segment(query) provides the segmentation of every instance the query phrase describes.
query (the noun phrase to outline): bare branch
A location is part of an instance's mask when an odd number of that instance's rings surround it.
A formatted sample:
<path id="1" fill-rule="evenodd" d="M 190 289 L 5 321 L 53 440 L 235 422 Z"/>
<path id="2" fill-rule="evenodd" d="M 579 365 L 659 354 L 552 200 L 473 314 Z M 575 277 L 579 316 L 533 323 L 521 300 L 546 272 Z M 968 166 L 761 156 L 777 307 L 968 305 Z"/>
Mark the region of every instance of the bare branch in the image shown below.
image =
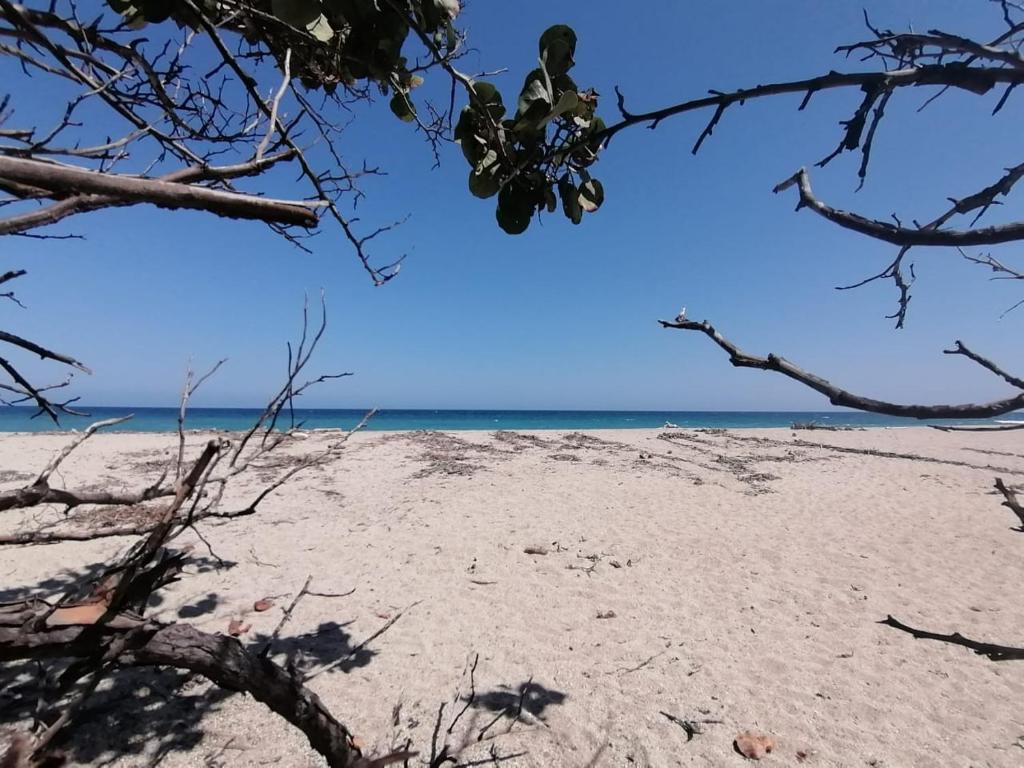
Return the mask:
<path id="1" fill-rule="evenodd" d="M 125 204 L 148 203 L 164 208 L 203 210 L 223 217 L 249 219 L 309 227 L 316 226 L 318 219 L 307 203 L 293 201 L 281 201 L 211 189 L 206 187 L 148 178 L 117 175 L 32 160 L 0 156 L 0 178 L 57 192 L 105 196 Z M 18 233 L 56 220 L 45 210 L 13 217 L 0 221 L 0 235 Z"/>
<path id="2" fill-rule="evenodd" d="M 800 201 L 797 208 L 808 208 L 824 218 L 840 226 L 870 237 L 901 246 L 964 246 L 997 244 L 1024 239 L 1024 221 L 1001 225 L 965 230 L 955 230 L 932 228 L 906 228 L 883 221 L 867 218 L 859 214 L 834 208 L 819 200 L 813 193 L 806 169 L 801 168 L 796 174 L 776 186 L 772 191 L 779 193 L 795 185 L 799 188 Z"/>
<path id="3" fill-rule="evenodd" d="M 995 488 L 1003 495 L 1004 500 L 1001 504 L 1011 510 L 1018 518 L 1021 526 L 1017 529 L 1024 532 L 1024 507 L 1018 499 L 1015 492 L 1005 484 L 1002 478 L 996 478 L 995 483 Z"/>
<path id="4" fill-rule="evenodd" d="M 1003 379 L 1012 386 L 1019 389 L 1024 390 L 1024 379 L 1010 374 L 1003 370 L 992 361 L 979 355 L 968 348 L 959 340 L 956 339 L 954 349 L 944 350 L 944 354 L 957 354 L 965 356 L 993 373 Z"/>
<path id="5" fill-rule="evenodd" d="M 132 415 L 125 416 L 99 421 L 92 424 L 81 434 L 73 440 L 53 458 L 36 479 L 33 485 L 39 486 L 48 484 L 49 478 L 61 463 L 78 447 L 94 434 L 101 429 L 123 423 L 131 419 Z"/>
<path id="6" fill-rule="evenodd" d="M 23 349 L 37 355 L 42 359 L 49 359 L 69 365 L 88 374 L 92 373 L 90 369 L 80 362 L 69 356 L 55 352 L 33 342 L 5 331 L 0 331 L 0 343 L 6 343 Z"/>
<path id="7" fill-rule="evenodd" d="M 135 666 L 168 666 L 200 674 L 222 688 L 248 693 L 306 734 L 312 747 L 326 758 L 331 768 L 350 768 L 359 754 L 346 727 L 332 716 L 322 701 L 299 680 L 268 659 L 251 653 L 234 637 L 208 634 L 186 624 L 163 625 L 126 618 L 119 628 L 114 621 L 101 625 L 54 625 L 53 621 L 33 629 L 38 610 L 30 602 L 0 607 L 0 660 L 7 661 L 24 658 L 88 658 L 113 638 L 124 637 L 126 647 L 117 657 L 120 664 Z"/>
<path id="8" fill-rule="evenodd" d="M 816 375 L 805 371 L 785 359 L 773 354 L 763 357 L 747 354 L 717 331 L 710 323 L 681 320 L 669 321 L 661 320 L 662 327 L 701 332 L 708 336 L 712 341 L 729 354 L 730 363 L 734 366 L 752 368 L 780 373 L 826 396 L 833 405 L 888 415 L 924 419 L 957 419 L 994 417 L 1024 408 L 1024 393 L 1006 399 L 979 404 L 937 405 L 900 404 L 864 397 L 844 390 Z M 961 352 L 993 372 L 1011 381 L 994 363 L 973 353 Z"/>

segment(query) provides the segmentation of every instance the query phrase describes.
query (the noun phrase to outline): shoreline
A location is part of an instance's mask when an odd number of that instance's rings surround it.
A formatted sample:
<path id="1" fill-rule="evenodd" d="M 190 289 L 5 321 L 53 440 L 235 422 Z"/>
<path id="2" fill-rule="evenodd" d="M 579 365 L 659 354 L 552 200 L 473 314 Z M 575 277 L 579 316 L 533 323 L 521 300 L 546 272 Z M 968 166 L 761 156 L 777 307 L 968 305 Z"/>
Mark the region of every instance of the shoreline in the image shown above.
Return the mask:
<path id="1" fill-rule="evenodd" d="M 388 435 L 413 434 L 427 432 L 462 434 L 492 434 L 496 432 L 547 433 L 651 432 L 655 431 L 706 432 L 710 430 L 741 433 L 756 431 L 765 431 L 813 433 L 817 432 L 834 433 L 889 430 L 926 430 L 938 432 L 943 430 L 929 424 L 872 424 L 870 425 L 843 426 L 795 427 L 791 426 L 743 427 L 635 426 L 609 426 L 572 428 L 562 427 L 534 427 L 526 428 L 500 427 L 491 429 L 471 428 L 362 429 L 358 432 L 365 434 Z M 72 437 L 84 433 L 84 429 L 71 428 L 65 429 L 30 431 L 0 431 L 0 442 L 6 437 L 30 438 L 35 437 Z M 114 429 L 98 431 L 95 435 L 133 435 L 178 437 L 177 429 L 161 430 L 140 430 Z M 245 433 L 246 429 L 186 428 L 183 432 L 187 435 L 200 435 L 204 434 L 229 435 Z M 341 427 L 300 428 L 295 431 L 309 435 L 347 433 L 351 431 Z M 965 426 L 960 424 L 938 426 Z"/>
<path id="2" fill-rule="evenodd" d="M 378 412 L 364 429 L 369 432 L 416 431 L 426 430 L 459 432 L 505 430 L 533 431 L 611 430 L 642 430 L 666 428 L 667 423 L 683 429 L 707 429 L 792 428 L 797 425 L 814 425 L 822 429 L 936 426 L 991 426 L 1020 418 L 1016 413 L 990 419 L 921 420 L 848 410 L 810 411 L 510 411 L 385 409 Z M 177 431 L 177 410 L 172 408 L 131 409 L 101 408 L 88 417 L 65 417 L 58 423 L 29 419 L 33 409 L 15 411 L 0 409 L 0 434 L 58 433 L 84 430 L 96 421 L 118 416 L 133 415 L 131 419 L 109 431 L 144 433 L 173 433 Z M 262 409 L 230 409 L 196 408 L 189 411 L 185 426 L 190 430 L 230 432 L 247 430 L 261 413 Z M 327 430 L 352 430 L 367 412 L 353 409 L 300 409 L 295 412 L 295 422 L 302 422 L 304 431 Z"/>

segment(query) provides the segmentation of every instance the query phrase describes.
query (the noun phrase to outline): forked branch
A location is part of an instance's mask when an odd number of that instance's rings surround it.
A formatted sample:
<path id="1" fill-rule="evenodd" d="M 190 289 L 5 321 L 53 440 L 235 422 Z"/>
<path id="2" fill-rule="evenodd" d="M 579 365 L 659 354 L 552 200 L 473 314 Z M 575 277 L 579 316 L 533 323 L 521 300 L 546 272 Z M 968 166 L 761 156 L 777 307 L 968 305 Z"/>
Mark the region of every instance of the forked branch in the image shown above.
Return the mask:
<path id="1" fill-rule="evenodd" d="M 659 321 L 662 327 L 702 332 L 727 353 L 731 364 L 737 367 L 752 368 L 780 373 L 826 396 L 833 405 L 881 414 L 922 419 L 961 419 L 994 417 L 1024 408 L 1024 391 L 1017 395 L 1000 400 L 977 404 L 972 403 L 948 405 L 901 404 L 878 400 L 851 393 L 810 372 L 805 371 L 782 357 L 772 354 L 762 357 L 746 353 L 706 321 L 699 322 L 678 319 L 673 321 Z M 966 356 L 1017 386 L 1024 382 L 1003 372 L 998 366 L 965 347 L 960 341 L 957 349 L 948 352 Z"/>
<path id="2" fill-rule="evenodd" d="M 1024 239 L 1024 221 L 964 230 L 955 230 L 925 227 L 911 228 L 875 219 L 870 219 L 859 214 L 835 208 L 826 204 L 814 195 L 806 168 L 801 168 L 797 173 L 774 187 L 773 191 L 779 193 L 795 185 L 799 188 L 799 208 L 808 208 L 824 218 L 840 226 L 870 237 L 904 247 L 921 246 L 968 246 L 987 245 L 1010 242 Z"/>

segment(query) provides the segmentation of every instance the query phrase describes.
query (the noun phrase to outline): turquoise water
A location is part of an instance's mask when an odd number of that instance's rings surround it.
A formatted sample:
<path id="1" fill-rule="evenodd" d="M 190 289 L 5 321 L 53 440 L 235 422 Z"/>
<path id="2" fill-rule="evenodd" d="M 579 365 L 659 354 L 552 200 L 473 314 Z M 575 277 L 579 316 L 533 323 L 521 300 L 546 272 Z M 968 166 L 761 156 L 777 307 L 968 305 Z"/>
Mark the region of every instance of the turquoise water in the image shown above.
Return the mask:
<path id="1" fill-rule="evenodd" d="M 850 411 L 593 411 L 407 410 L 381 410 L 366 427 L 371 430 L 498 430 L 658 428 L 669 422 L 685 427 L 720 428 L 788 427 L 793 423 L 814 421 L 824 425 L 869 427 L 922 425 L 929 422 Z M 120 431 L 171 431 L 176 429 L 177 410 L 173 408 L 82 407 L 91 414 L 88 418 L 64 416 L 58 428 L 45 415 L 32 419 L 35 409 L 24 407 L 0 407 L 0 432 L 80 429 L 97 420 L 132 414 L 133 419 L 112 429 Z M 259 409 L 231 408 L 196 408 L 189 411 L 187 427 L 193 429 L 241 430 L 250 426 L 260 413 Z M 344 409 L 304 409 L 295 411 L 295 419 L 308 429 L 327 428 L 352 428 L 363 416 L 366 410 Z M 945 423 L 987 423 L 981 422 L 940 422 Z"/>

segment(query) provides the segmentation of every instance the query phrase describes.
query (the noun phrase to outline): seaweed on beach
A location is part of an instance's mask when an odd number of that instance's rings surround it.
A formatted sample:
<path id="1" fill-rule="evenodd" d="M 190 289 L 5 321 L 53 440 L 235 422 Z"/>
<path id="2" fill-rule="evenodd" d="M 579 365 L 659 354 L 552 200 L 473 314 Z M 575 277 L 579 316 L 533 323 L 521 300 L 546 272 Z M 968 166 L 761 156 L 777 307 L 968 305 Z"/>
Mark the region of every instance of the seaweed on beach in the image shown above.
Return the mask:
<path id="1" fill-rule="evenodd" d="M 34 475 L 31 473 L 10 470 L 0 470 L 0 483 L 19 482 L 31 479 Z"/>
<path id="2" fill-rule="evenodd" d="M 494 441 L 503 445 L 515 452 L 520 452 L 530 448 L 548 448 L 556 446 L 556 442 L 535 435 L 507 430 L 499 430 L 493 433 L 493 437 Z"/>
<path id="3" fill-rule="evenodd" d="M 411 476 L 417 480 L 435 475 L 469 477 L 486 466 L 477 460 L 484 456 L 493 458 L 506 453 L 497 449 L 492 445 L 472 442 L 449 433 L 430 430 L 424 430 L 394 436 L 389 439 L 402 439 L 411 443 L 421 451 L 412 459 L 427 464 Z"/>
<path id="4" fill-rule="evenodd" d="M 566 433 L 562 438 L 562 448 L 571 450 L 586 449 L 591 449 L 595 450 L 604 449 L 618 450 L 631 449 L 631 446 L 624 443 L 605 439 L 581 432 L 576 432 Z"/>

